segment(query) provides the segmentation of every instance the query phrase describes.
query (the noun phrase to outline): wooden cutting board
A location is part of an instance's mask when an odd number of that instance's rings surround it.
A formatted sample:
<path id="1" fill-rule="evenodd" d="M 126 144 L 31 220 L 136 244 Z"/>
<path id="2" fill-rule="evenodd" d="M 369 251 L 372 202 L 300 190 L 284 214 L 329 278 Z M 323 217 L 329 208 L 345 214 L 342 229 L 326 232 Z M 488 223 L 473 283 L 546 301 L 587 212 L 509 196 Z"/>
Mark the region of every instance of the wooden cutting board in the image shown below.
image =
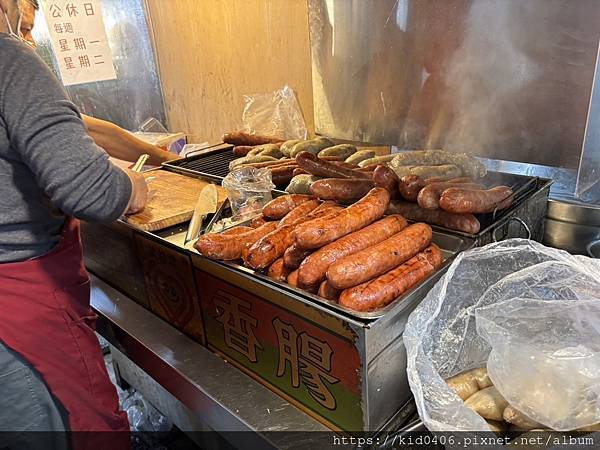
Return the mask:
<path id="1" fill-rule="evenodd" d="M 143 212 L 125 217 L 126 222 L 145 231 L 154 231 L 159 230 L 183 223 L 190 220 L 200 193 L 203 188 L 209 182 L 162 170 L 154 170 L 143 174 L 147 181 L 151 196 Z M 225 190 L 217 185 L 218 197 L 218 206 L 227 198 Z"/>

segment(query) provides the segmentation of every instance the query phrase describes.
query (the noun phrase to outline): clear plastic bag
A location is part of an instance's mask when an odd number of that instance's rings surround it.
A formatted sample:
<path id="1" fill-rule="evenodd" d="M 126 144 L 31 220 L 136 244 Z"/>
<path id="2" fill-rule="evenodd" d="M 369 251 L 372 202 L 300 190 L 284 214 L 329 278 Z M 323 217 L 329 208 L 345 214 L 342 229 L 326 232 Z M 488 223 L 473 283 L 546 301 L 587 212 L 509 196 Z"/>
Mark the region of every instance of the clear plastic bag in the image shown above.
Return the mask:
<path id="1" fill-rule="evenodd" d="M 242 117 L 243 124 L 245 131 L 251 133 L 282 138 L 290 140 L 295 139 L 306 139 L 308 134 L 302 113 L 294 91 L 287 85 L 281 89 L 270 93 L 265 93 L 249 95 L 243 95 L 245 105 Z"/>
<path id="2" fill-rule="evenodd" d="M 600 423 L 600 299 L 571 301 L 567 300 L 511 299 L 475 310 L 477 331 L 492 347 L 487 364 L 489 376 L 496 387 L 510 404 L 530 418 L 554 430 L 569 431 Z M 558 277 L 568 267 L 543 264 L 528 271 L 533 278 L 541 270 L 554 273 Z"/>
<path id="3" fill-rule="evenodd" d="M 445 379 L 470 369 L 485 366 L 491 351 L 491 345 L 477 333 L 475 311 L 480 308 L 520 298 L 533 299 L 548 302 L 557 308 L 576 300 L 584 300 L 600 297 L 600 261 L 580 256 L 573 256 L 563 251 L 549 248 L 533 241 L 518 239 L 511 239 L 471 250 L 460 254 L 446 273 L 409 317 L 404 333 L 404 341 L 407 352 L 408 378 L 421 417 L 428 429 L 435 431 L 489 431 L 489 426 L 478 414 L 466 407 L 464 403 L 445 383 Z"/>
<path id="4" fill-rule="evenodd" d="M 240 168 L 231 172 L 223 179 L 222 186 L 226 189 L 232 212 L 232 221 L 235 222 L 246 220 L 260 214 L 263 206 L 273 198 L 271 192 L 275 187 L 271 178 L 271 173 L 268 169 L 262 168 Z"/>

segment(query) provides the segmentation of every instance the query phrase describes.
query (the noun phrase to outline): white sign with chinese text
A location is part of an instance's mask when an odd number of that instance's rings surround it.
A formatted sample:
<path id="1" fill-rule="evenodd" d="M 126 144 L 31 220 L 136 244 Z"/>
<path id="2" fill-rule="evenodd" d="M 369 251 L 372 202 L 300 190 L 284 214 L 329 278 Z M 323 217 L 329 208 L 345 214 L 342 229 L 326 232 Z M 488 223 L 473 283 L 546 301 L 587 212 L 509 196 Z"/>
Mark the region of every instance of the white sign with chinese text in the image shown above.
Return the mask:
<path id="1" fill-rule="evenodd" d="M 42 5 L 54 51 L 59 65 L 62 81 L 65 86 L 114 79 L 116 75 L 102 15 L 101 0 L 43 0 Z"/>

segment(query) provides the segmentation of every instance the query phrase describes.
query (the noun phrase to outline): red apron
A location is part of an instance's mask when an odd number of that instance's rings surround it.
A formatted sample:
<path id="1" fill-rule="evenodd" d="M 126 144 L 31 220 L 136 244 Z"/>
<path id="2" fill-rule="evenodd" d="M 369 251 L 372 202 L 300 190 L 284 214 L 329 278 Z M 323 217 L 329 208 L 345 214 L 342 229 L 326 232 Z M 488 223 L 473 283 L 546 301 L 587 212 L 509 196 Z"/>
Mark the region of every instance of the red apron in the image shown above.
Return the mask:
<path id="1" fill-rule="evenodd" d="M 23 262 L 0 264 L 0 339 L 4 344 L 24 357 L 41 375 L 50 391 L 61 403 L 67 412 L 74 450 L 129 449 L 129 426 L 126 413 L 119 410 L 117 391 L 110 381 L 99 344 L 94 331 L 97 317 L 90 307 L 90 281 L 83 264 L 82 250 L 78 220 L 67 219 L 60 242 L 51 252 L 41 257 Z"/>

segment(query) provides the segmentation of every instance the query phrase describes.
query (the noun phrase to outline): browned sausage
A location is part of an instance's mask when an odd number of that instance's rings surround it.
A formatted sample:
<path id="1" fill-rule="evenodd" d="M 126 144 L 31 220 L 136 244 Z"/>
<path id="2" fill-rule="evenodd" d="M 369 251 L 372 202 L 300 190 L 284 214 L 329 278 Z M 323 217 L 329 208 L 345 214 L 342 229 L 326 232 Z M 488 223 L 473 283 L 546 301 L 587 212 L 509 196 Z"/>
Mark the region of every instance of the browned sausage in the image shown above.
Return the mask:
<path id="1" fill-rule="evenodd" d="M 285 267 L 291 270 L 295 270 L 299 268 L 303 260 L 312 253 L 310 250 L 303 250 L 299 248 L 294 244 L 284 251 L 283 261 L 284 260 Z"/>
<path id="2" fill-rule="evenodd" d="M 296 194 L 290 194 L 288 195 L 283 195 L 272 200 L 265 205 L 262 211 L 265 218 L 272 220 L 278 220 L 282 218 L 292 210 L 304 202 L 314 199 L 314 196 L 310 195 Z"/>
<path id="3" fill-rule="evenodd" d="M 462 183 L 440 182 L 434 182 L 426 185 L 419 193 L 417 197 L 417 202 L 420 207 L 426 209 L 439 209 L 439 201 L 442 194 L 446 189 L 457 187 L 468 190 L 478 190 L 483 188 L 482 185 L 475 183 Z"/>
<path id="4" fill-rule="evenodd" d="M 278 258 L 274 263 L 269 266 L 268 272 L 268 276 L 278 281 L 286 282 L 288 276 L 290 272 L 284 265 L 283 258 Z"/>
<path id="5" fill-rule="evenodd" d="M 512 189 L 506 186 L 499 186 L 488 190 L 468 190 L 460 188 L 451 188 L 444 191 L 441 196 L 439 202 L 440 208 L 452 213 L 471 213 L 475 214 L 490 213 L 497 209 L 504 209 L 508 207 L 512 204 L 514 197 Z"/>
<path id="6" fill-rule="evenodd" d="M 241 164 L 236 167 L 241 168 L 241 167 L 246 168 L 263 168 L 272 169 L 292 166 L 297 167 L 297 163 L 293 160 L 286 160 L 282 161 L 277 159 L 276 161 L 272 161 L 260 162 Z"/>
<path id="7" fill-rule="evenodd" d="M 225 260 L 235 260 L 241 258 L 244 245 L 254 242 L 276 229 L 278 223 L 274 222 L 268 222 L 261 226 L 248 232 L 242 234 L 236 235 L 210 234 L 201 236 L 195 244 L 195 248 L 203 255 L 212 259 Z"/>
<path id="8" fill-rule="evenodd" d="M 367 173 L 356 170 L 345 168 L 328 161 L 321 160 L 314 155 L 308 152 L 301 152 L 296 156 L 296 160 L 300 168 L 315 176 L 330 178 L 370 178 L 369 174 Z"/>
<path id="9" fill-rule="evenodd" d="M 254 146 L 267 144 L 272 143 L 278 143 L 282 142 L 282 139 L 276 137 L 268 136 L 264 136 L 256 134 L 252 134 L 242 131 L 237 131 L 224 134 L 222 138 L 223 142 L 234 145 L 239 146 Z"/>
<path id="10" fill-rule="evenodd" d="M 291 286 L 298 287 L 298 271 L 296 270 L 290 273 L 287 278 L 287 283 L 291 285 Z"/>
<path id="11" fill-rule="evenodd" d="M 303 203 L 298 206 L 291 211 L 284 217 L 279 221 L 278 227 L 295 224 L 302 220 L 306 220 L 307 216 L 319 206 L 321 202 L 317 199 L 313 199 Z"/>
<path id="12" fill-rule="evenodd" d="M 384 307 L 416 285 L 440 267 L 443 261 L 442 253 L 436 245 L 432 244 L 423 251 L 394 269 L 376 278 L 349 289 L 344 290 L 339 296 L 339 304 L 360 312 L 372 311 Z"/>
<path id="13" fill-rule="evenodd" d="M 348 168 L 349 169 L 357 170 L 360 168 L 356 164 L 348 163 L 342 160 L 343 161 L 331 161 L 330 159 L 330 162 L 333 162 L 331 163 L 340 167 Z"/>
<path id="14" fill-rule="evenodd" d="M 253 228 L 257 228 L 258 227 L 237 226 L 222 232 L 221 234 L 226 236 L 231 235 L 237 235 L 252 231 Z"/>
<path id="15" fill-rule="evenodd" d="M 337 301 L 341 291 L 336 289 L 331 286 L 327 280 L 325 280 L 320 284 L 318 294 L 322 298 L 333 301 Z"/>
<path id="16" fill-rule="evenodd" d="M 476 217 L 471 214 L 456 214 L 450 213 L 441 209 L 431 210 L 425 210 L 414 203 L 402 202 L 392 202 L 385 214 L 400 214 L 409 220 L 417 222 L 424 222 L 446 228 L 471 234 L 477 234 L 480 229 L 480 223 Z"/>
<path id="17" fill-rule="evenodd" d="M 296 166 L 289 165 L 289 166 L 280 167 L 273 169 L 269 168 L 271 174 L 272 182 L 277 186 L 287 186 L 290 182 L 293 177 L 293 172 Z"/>
<path id="18" fill-rule="evenodd" d="M 401 196 L 406 200 L 412 202 L 417 202 L 418 195 L 422 188 L 432 183 L 446 181 L 444 178 L 432 178 L 424 179 L 416 175 L 409 175 L 401 178 L 398 185 Z M 453 183 L 461 183 L 472 182 L 471 178 L 456 178 L 447 181 Z"/>
<path id="19" fill-rule="evenodd" d="M 298 175 L 305 174 L 309 174 L 306 171 L 298 167 L 297 166 L 294 170 L 293 175 L 294 177 Z"/>
<path id="20" fill-rule="evenodd" d="M 365 179 L 328 178 L 315 181 L 310 187 L 311 193 L 319 198 L 326 200 L 333 200 L 344 203 L 352 202 L 363 197 L 374 187 L 373 181 Z"/>
<path id="21" fill-rule="evenodd" d="M 299 271 L 299 282 L 300 286 L 317 284 L 324 280 L 328 269 L 331 264 L 340 259 L 383 241 L 399 232 L 408 225 L 406 220 L 401 215 L 391 215 L 357 231 L 347 235 L 323 247 L 308 257 L 300 264 Z"/>
<path id="22" fill-rule="evenodd" d="M 378 187 L 385 188 L 389 192 L 392 199 L 395 199 L 399 197 L 399 189 L 398 185 L 399 181 L 398 177 L 394 171 L 388 167 L 383 165 L 378 165 L 373 172 L 373 181 L 375 186 Z"/>
<path id="23" fill-rule="evenodd" d="M 346 289 L 372 279 L 392 269 L 405 262 L 427 247 L 432 241 L 432 231 L 430 226 L 422 223 L 416 223 L 408 227 L 391 237 L 375 245 L 343 258 L 330 265 L 327 274 L 327 278 L 333 287 L 339 289 Z"/>
<path id="24" fill-rule="evenodd" d="M 298 219 L 292 224 L 279 227 L 272 232 L 264 236 L 253 244 L 248 250 L 247 254 L 243 254 L 244 262 L 246 266 L 256 269 L 261 269 L 269 265 L 284 254 L 285 250 L 293 244 L 293 231 L 298 224 L 313 220 L 312 216 L 307 215 Z M 321 210 L 315 217 L 327 220 L 333 218 L 338 212 L 329 213 L 329 210 Z"/>
<path id="25" fill-rule="evenodd" d="M 267 234 L 255 242 L 249 249 L 247 255 L 244 256 L 244 265 L 254 269 L 262 269 L 270 265 L 284 254 L 285 250 L 293 244 L 292 232 L 295 227 L 292 225 L 286 225 L 275 230 Z"/>
<path id="26" fill-rule="evenodd" d="M 253 228 L 257 228 L 265 224 L 267 221 L 263 215 L 262 214 L 252 219 L 250 223 L 250 227 Z"/>
<path id="27" fill-rule="evenodd" d="M 321 156 L 317 158 L 320 160 L 332 162 L 343 162 L 345 158 L 344 158 L 340 156 Z"/>
<path id="28" fill-rule="evenodd" d="M 374 188 L 364 197 L 356 203 L 341 211 L 331 219 L 323 218 L 312 220 L 296 227 L 294 231 L 294 239 L 298 246 L 305 249 L 314 249 L 319 248 L 344 236 L 360 229 L 368 225 L 381 217 L 389 205 L 390 199 L 389 193 L 385 189 L 379 188 Z"/>
<path id="29" fill-rule="evenodd" d="M 311 212 L 310 215 L 312 216 L 319 212 L 323 210 L 334 208 L 340 206 L 334 201 L 328 200 L 323 202 L 322 201 L 321 205 Z"/>
<path id="30" fill-rule="evenodd" d="M 232 151 L 235 156 L 242 157 L 247 156 L 248 153 L 256 147 L 254 146 L 239 145 L 234 147 Z"/>

